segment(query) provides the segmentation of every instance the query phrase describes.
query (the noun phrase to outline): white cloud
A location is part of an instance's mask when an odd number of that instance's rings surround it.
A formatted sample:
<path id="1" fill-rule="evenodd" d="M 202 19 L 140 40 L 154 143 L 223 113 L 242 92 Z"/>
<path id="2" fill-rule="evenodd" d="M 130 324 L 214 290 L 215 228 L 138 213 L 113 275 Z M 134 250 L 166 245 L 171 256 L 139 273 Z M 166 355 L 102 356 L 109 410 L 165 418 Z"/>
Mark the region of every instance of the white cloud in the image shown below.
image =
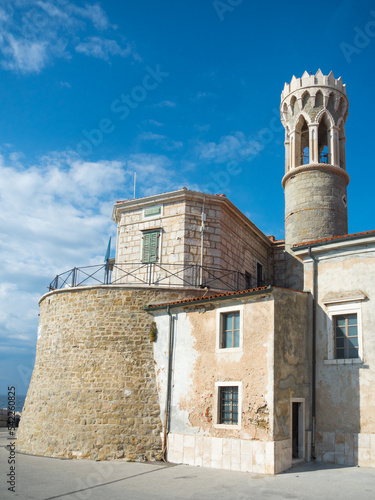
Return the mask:
<path id="1" fill-rule="evenodd" d="M 128 57 L 129 55 L 133 55 L 134 59 L 139 59 L 138 55 L 132 48 L 131 44 L 126 44 L 126 46 L 122 48 L 120 46 L 115 40 L 105 39 L 97 37 L 87 37 L 84 41 L 78 44 L 74 49 L 79 53 L 109 61 L 111 55 L 112 56 Z"/>
<path id="2" fill-rule="evenodd" d="M 167 107 L 172 108 L 176 107 L 176 103 L 172 101 L 166 100 L 165 100 L 153 105 L 156 107 Z"/>
<path id="3" fill-rule="evenodd" d="M 218 143 L 212 142 L 204 143 L 200 143 L 197 149 L 198 151 L 199 159 L 216 163 L 223 163 L 233 161 L 239 162 L 247 160 L 255 156 L 263 149 L 264 145 L 260 142 L 251 138 L 247 138 L 243 132 L 236 132 L 235 134 L 222 137 Z"/>
<path id="4" fill-rule="evenodd" d="M 129 171 L 137 173 L 137 197 L 144 196 L 149 196 L 163 192 L 170 191 L 181 188 L 186 183 L 179 174 L 174 165 L 171 159 L 164 155 L 140 153 L 132 155 L 127 159 L 126 166 Z"/>
<path id="5" fill-rule="evenodd" d="M 60 87 L 62 88 L 66 88 L 70 89 L 71 88 L 71 84 L 70 83 L 65 81 L 61 81 L 60 83 Z"/>
<path id="6" fill-rule="evenodd" d="M 2 63 L 3 68 L 24 73 L 38 73 L 46 65 L 47 59 L 47 42 L 35 42 L 28 40 L 16 39 L 13 35 L 9 34 L 4 36 L 2 49 L 5 59 Z"/>
<path id="7" fill-rule="evenodd" d="M 162 127 L 163 125 L 163 123 L 157 121 L 152 119 L 148 119 L 150 120 L 147 120 L 147 124 L 148 123 L 152 125 L 154 125 L 158 127 Z"/>
<path id="8" fill-rule="evenodd" d="M 133 42 L 128 42 L 116 34 L 116 26 L 111 25 L 105 12 L 99 4 L 85 3 L 84 7 L 77 6 L 72 2 L 53 2 L 45 0 L 16 0 L 12 2 L 4 2 L 0 10 L 0 24 L 2 28 L 0 36 L 0 52 L 1 64 L 4 69 L 22 73 L 38 73 L 52 61 L 57 58 L 71 58 L 73 51 L 108 61 L 114 56 L 127 57 L 132 56 L 136 60 L 140 60 Z M 103 31 L 108 35 L 103 37 Z"/>
<path id="9" fill-rule="evenodd" d="M 71 10 L 79 15 L 84 18 L 89 19 L 98 30 L 104 30 L 109 28 L 110 24 L 107 16 L 99 4 L 90 5 L 86 3 L 84 8 L 78 7 L 73 4 L 70 5 Z M 116 28 L 116 25 L 111 27 Z"/>
<path id="10" fill-rule="evenodd" d="M 183 142 L 181 141 L 176 141 L 167 137 L 167 136 L 150 132 L 144 132 L 138 137 L 142 140 L 154 141 L 155 142 L 161 146 L 164 150 L 171 151 L 183 147 Z"/>
<path id="11" fill-rule="evenodd" d="M 138 137 L 142 140 L 159 140 L 166 139 L 166 136 L 164 135 L 154 133 L 150 132 L 144 132 Z"/>

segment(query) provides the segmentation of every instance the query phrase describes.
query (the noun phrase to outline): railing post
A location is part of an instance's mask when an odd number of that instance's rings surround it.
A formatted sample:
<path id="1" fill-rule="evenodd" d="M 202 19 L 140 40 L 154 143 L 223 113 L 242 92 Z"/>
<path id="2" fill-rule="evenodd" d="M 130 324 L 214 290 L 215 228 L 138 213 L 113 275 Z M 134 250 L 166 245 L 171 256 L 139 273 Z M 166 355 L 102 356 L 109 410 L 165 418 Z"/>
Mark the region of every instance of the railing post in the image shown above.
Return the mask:
<path id="1" fill-rule="evenodd" d="M 149 263 L 147 267 L 148 267 L 149 277 L 149 284 L 151 287 L 152 281 L 152 268 L 153 264 L 151 263 Z"/>
<path id="2" fill-rule="evenodd" d="M 72 276 L 72 282 L 71 286 L 74 287 L 76 286 L 76 269 L 78 269 L 74 267 L 73 269 Z"/>

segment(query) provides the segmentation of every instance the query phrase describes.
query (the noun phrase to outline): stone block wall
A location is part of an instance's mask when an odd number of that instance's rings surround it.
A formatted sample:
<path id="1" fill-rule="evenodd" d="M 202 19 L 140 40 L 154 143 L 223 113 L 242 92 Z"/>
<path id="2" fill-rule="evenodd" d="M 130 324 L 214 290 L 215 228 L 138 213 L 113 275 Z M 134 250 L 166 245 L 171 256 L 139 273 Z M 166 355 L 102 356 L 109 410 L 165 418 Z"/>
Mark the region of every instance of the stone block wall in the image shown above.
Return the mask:
<path id="1" fill-rule="evenodd" d="M 316 169 L 312 169 L 297 174 L 289 179 L 285 185 L 285 239 L 286 247 L 303 242 L 347 234 L 348 230 L 346 198 L 347 189 L 347 178 L 332 172 Z"/>
<path id="2" fill-rule="evenodd" d="M 18 451 L 32 454 L 59 457 L 99 459 L 125 458 L 140 460 L 152 460 L 161 458 L 161 442 L 160 433 L 162 428 L 153 354 L 153 345 L 149 339 L 149 330 L 153 317 L 142 309 L 149 303 L 167 302 L 199 295 L 202 291 L 190 290 L 131 289 L 119 286 L 100 286 L 67 289 L 50 292 L 41 298 L 36 361 L 22 416 L 17 438 Z"/>
<path id="3" fill-rule="evenodd" d="M 152 280 L 163 285 L 171 285 L 195 282 L 191 278 L 195 271 L 191 268 L 186 270 L 186 266 L 194 265 L 234 270 L 244 274 L 246 272 L 252 275 L 252 286 L 256 286 L 256 275 L 257 263 L 262 264 L 265 278 L 269 280 L 274 272 L 270 263 L 272 243 L 237 209 L 223 196 L 208 195 L 187 191 L 176 193 L 175 197 L 160 201 L 161 213 L 150 218 L 144 216 L 144 211 L 151 202 L 147 200 L 118 209 L 116 218 L 119 227 L 116 260 L 118 267 L 113 273 L 114 280 L 120 279 L 121 284 L 134 282 L 134 275 L 147 283 L 149 270 L 148 266 L 138 266 L 142 259 L 143 231 L 160 230 L 159 253 Z M 212 279 L 213 275 L 206 271 L 205 276 L 211 289 L 223 289 L 236 288 L 238 276 L 233 273 L 225 275 L 225 282 L 230 288 L 223 286 L 224 282 Z M 202 215 L 204 211 L 205 217 L 203 236 L 203 260 L 202 257 Z M 120 277 L 122 270 L 132 270 L 132 276 Z M 241 287 L 245 287 L 245 281 L 242 277 Z"/>
<path id="4" fill-rule="evenodd" d="M 230 470 L 263 474 L 272 474 L 276 473 L 276 467 L 280 467 L 279 462 L 279 454 L 276 454 L 276 443 L 271 441 L 267 442 L 244 439 L 236 439 L 197 435 L 191 435 L 175 433 L 168 434 L 168 460 L 173 463 L 184 463 L 184 464 Z"/>
<path id="5" fill-rule="evenodd" d="M 316 432 L 316 460 L 325 462 L 351 466 L 356 465 L 364 467 L 375 467 L 375 434 L 367 433 L 352 433 L 330 432 Z"/>

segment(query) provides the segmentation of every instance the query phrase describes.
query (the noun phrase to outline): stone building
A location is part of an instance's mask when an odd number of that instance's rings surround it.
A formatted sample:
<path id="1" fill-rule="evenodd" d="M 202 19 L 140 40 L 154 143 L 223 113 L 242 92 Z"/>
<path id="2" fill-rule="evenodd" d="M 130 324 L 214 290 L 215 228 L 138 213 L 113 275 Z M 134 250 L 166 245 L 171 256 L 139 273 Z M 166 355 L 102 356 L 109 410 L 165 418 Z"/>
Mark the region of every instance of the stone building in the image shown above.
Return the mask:
<path id="1" fill-rule="evenodd" d="M 165 459 L 174 462 L 227 469 L 272 474 L 288 469 L 296 461 L 316 459 L 324 462 L 375 467 L 375 334 L 374 330 L 375 270 L 375 231 L 347 235 L 347 185 L 349 181 L 345 158 L 345 122 L 349 112 L 345 85 L 331 73 L 327 77 L 319 71 L 314 75 L 306 74 L 284 86 L 280 111 L 285 131 L 285 241 L 266 236 L 222 194 L 205 194 L 184 189 L 145 198 L 116 202 L 112 216 L 118 227 L 116 258 L 102 266 L 74 269 L 55 278 L 48 293 L 41 298 L 36 362 L 17 439 L 19 450 L 40 455 L 100 459 L 123 458 L 141 460 Z"/>

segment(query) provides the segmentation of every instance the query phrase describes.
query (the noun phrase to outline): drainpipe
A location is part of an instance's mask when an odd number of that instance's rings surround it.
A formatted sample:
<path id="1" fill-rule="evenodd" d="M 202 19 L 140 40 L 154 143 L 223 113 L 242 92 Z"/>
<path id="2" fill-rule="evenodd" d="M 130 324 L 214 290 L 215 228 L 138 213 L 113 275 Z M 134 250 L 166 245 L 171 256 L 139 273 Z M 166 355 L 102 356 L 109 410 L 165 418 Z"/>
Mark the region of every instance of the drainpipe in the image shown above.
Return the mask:
<path id="1" fill-rule="evenodd" d="M 172 352 L 173 344 L 172 334 L 173 324 L 173 318 L 170 312 L 170 306 L 167 307 L 167 312 L 169 316 L 169 329 L 168 348 L 167 383 L 167 387 L 165 407 L 164 433 L 163 444 L 163 458 L 166 462 L 167 448 L 167 438 L 169 431 L 170 411 L 171 389 L 171 385 L 172 375 L 171 371 L 172 367 L 172 358 L 173 350 Z"/>
<path id="2" fill-rule="evenodd" d="M 200 286 L 204 285 L 203 284 L 203 276 L 204 250 L 204 233 L 206 216 L 204 211 L 205 207 L 205 196 L 203 199 L 203 204 L 201 218 L 202 216 L 201 235 L 201 258 L 200 267 L 201 265 L 200 272 Z"/>
<path id="3" fill-rule="evenodd" d="M 316 311 L 317 289 L 317 269 L 318 261 L 311 251 L 311 247 L 309 247 L 309 256 L 313 262 L 313 291 L 312 314 L 312 458 L 315 459 L 315 441 L 316 419 Z"/>

